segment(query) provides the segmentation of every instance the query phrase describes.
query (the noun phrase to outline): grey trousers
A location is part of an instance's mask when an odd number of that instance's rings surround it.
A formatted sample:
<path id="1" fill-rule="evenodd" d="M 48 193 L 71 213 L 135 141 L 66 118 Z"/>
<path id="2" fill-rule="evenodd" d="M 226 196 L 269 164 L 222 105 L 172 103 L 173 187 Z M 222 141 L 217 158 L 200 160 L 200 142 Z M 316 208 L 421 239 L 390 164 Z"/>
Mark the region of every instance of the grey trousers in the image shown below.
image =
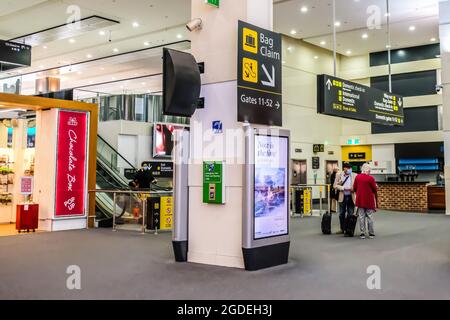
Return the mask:
<path id="1" fill-rule="evenodd" d="M 369 235 L 375 235 L 374 230 L 374 228 L 373 215 L 375 211 L 371 209 L 367 209 L 359 208 L 358 211 L 360 222 L 360 228 L 361 234 L 366 234 L 366 219 L 369 231 Z"/>

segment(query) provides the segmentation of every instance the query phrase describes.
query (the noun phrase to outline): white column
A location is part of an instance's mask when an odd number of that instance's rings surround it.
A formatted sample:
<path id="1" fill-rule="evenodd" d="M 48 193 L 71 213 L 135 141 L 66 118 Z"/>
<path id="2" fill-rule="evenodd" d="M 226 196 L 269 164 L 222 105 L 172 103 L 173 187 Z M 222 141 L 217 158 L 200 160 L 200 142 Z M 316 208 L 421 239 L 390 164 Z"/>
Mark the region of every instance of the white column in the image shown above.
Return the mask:
<path id="1" fill-rule="evenodd" d="M 447 215 L 450 215 L 450 1 L 440 2 L 439 10 L 441 54 L 443 95 L 443 123 L 444 133 L 445 155 L 445 169 L 446 191 L 446 199 Z"/>
<path id="2" fill-rule="evenodd" d="M 192 119 L 191 136 L 191 164 L 189 168 L 189 247 L 188 258 L 189 262 L 243 268 L 242 243 L 242 218 L 243 172 L 244 154 L 230 152 L 229 131 L 237 132 L 235 150 L 242 151 L 243 139 L 239 134 L 242 130 L 242 124 L 237 122 L 237 53 L 238 19 L 268 29 L 272 29 L 273 13 L 273 0 L 226 0 L 220 2 L 220 9 L 209 6 L 202 0 L 192 0 L 192 18 L 201 18 L 203 22 L 203 29 L 192 34 L 192 51 L 198 62 L 205 62 L 206 71 L 202 78 L 202 94 L 205 98 L 205 109 L 197 111 Z M 202 161 L 226 161 L 226 205 L 207 205 L 202 203 Z M 211 129 L 212 121 L 222 121 L 225 134 L 213 135 Z"/>

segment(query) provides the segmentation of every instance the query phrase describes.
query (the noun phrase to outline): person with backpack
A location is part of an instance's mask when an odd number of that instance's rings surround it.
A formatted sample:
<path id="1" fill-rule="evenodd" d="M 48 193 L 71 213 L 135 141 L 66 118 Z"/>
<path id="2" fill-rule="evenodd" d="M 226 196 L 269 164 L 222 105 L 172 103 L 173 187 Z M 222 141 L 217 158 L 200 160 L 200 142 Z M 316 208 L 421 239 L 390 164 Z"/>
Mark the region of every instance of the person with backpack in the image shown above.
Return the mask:
<path id="1" fill-rule="evenodd" d="M 363 174 L 357 176 L 355 180 L 353 188 L 356 193 L 356 206 L 358 207 L 358 211 L 360 222 L 361 239 L 366 239 L 366 219 L 368 227 L 370 240 L 375 237 L 374 229 L 373 215 L 376 211 L 377 203 L 377 185 L 375 179 L 370 175 L 371 171 L 371 168 L 369 164 L 364 164 L 362 168 Z"/>
<path id="2" fill-rule="evenodd" d="M 340 231 L 337 232 L 337 234 L 345 234 L 346 226 L 346 220 L 349 216 L 353 216 L 355 212 L 356 195 L 353 188 L 355 180 L 357 175 L 352 171 L 352 167 L 349 163 L 345 162 L 343 165 L 343 172 L 337 176 L 334 185 L 334 189 L 339 193 L 338 197 L 339 209 Z"/>

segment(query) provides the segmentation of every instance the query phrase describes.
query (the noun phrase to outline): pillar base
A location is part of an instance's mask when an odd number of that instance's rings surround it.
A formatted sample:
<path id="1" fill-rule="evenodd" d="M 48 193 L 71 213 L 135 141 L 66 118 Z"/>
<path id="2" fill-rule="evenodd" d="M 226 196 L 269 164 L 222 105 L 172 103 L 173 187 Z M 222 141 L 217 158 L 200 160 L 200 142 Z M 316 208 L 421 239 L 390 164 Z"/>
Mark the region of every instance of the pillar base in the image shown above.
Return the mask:
<path id="1" fill-rule="evenodd" d="M 283 243 L 277 244 L 261 247 L 248 249 L 243 248 L 243 252 L 245 268 L 248 271 L 255 271 L 268 268 L 274 267 L 280 265 L 287 264 L 289 256 L 290 242 Z"/>
<path id="2" fill-rule="evenodd" d="M 176 262 L 187 262 L 188 258 L 188 241 L 172 241 L 175 259 Z"/>

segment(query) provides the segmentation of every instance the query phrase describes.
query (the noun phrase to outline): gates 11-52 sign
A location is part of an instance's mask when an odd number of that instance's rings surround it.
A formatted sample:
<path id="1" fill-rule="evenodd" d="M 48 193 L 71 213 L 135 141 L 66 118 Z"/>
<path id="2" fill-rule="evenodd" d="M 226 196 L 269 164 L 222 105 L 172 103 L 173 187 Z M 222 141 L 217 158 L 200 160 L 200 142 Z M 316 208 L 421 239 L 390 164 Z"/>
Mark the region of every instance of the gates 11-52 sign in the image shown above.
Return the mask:
<path id="1" fill-rule="evenodd" d="M 249 24 L 239 20 L 238 69 L 238 121 L 265 125 L 282 126 L 282 68 L 281 35 Z"/>

